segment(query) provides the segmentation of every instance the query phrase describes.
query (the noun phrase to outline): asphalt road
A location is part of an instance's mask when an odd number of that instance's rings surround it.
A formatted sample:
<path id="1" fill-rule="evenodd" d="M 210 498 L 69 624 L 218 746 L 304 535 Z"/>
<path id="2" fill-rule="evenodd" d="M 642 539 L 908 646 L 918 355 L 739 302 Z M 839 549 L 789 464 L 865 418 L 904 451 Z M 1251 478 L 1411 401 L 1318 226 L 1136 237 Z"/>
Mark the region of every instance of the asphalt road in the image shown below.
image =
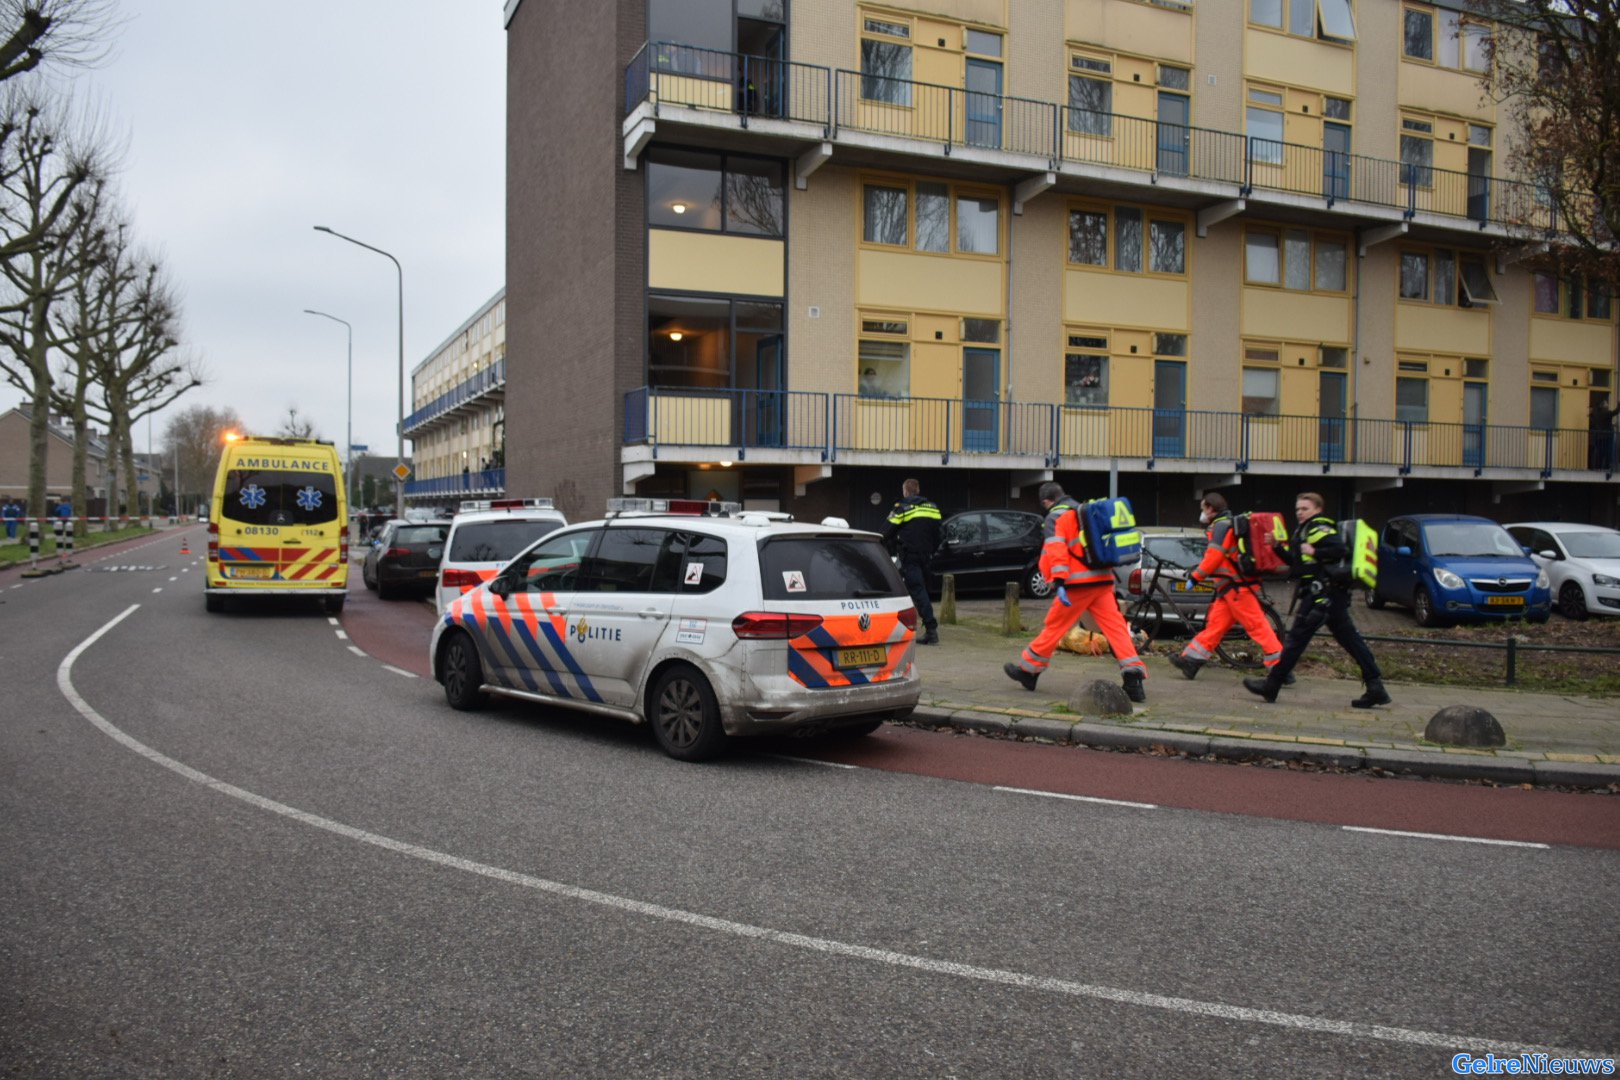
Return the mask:
<path id="1" fill-rule="evenodd" d="M 952 778 L 748 753 L 709 767 L 674 763 L 631 727 L 513 704 L 461 715 L 396 658 L 360 651 L 313 607 L 204 614 L 197 557 L 181 559 L 167 536 L 84 569 L 25 584 L 0 576 L 0 668 L 7 682 L 0 743 L 0 1074 L 23 1076 L 1396 1076 L 1448 1074 L 1454 1052 L 1620 1051 L 1614 922 L 1620 855 L 1604 849 L 1420 841 L 1258 815 L 1045 798 Z"/>

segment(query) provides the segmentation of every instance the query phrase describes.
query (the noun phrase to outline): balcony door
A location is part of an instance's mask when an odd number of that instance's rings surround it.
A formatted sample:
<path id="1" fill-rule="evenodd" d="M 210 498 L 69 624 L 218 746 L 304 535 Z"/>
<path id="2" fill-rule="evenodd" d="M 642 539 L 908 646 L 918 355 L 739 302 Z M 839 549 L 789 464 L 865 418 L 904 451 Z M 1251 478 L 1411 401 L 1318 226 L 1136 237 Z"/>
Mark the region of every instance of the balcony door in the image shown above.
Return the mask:
<path id="1" fill-rule="evenodd" d="M 1325 122 L 1323 126 L 1323 142 L 1324 196 L 1331 200 L 1349 199 L 1350 194 L 1351 130 L 1348 125 L 1330 122 Z"/>
<path id="2" fill-rule="evenodd" d="M 965 141 L 971 145 L 990 148 L 999 148 L 1001 144 L 1002 100 L 1002 63 L 971 57 L 966 60 L 966 98 Z"/>
<path id="3" fill-rule="evenodd" d="M 1185 397 L 1186 364 L 1180 361 L 1155 360 L 1154 370 L 1153 457 L 1177 458 L 1185 456 L 1185 428 L 1186 420 Z"/>
<path id="4" fill-rule="evenodd" d="M 1484 382 L 1465 382 L 1463 386 L 1463 465 L 1478 469 L 1484 465 L 1488 396 L 1488 384 Z"/>
<path id="5" fill-rule="evenodd" d="M 1187 95 L 1160 90 L 1158 95 L 1157 150 L 1157 171 L 1162 174 L 1186 177 L 1189 167 L 1188 159 L 1190 104 Z"/>
<path id="6" fill-rule="evenodd" d="M 1345 462 L 1346 400 L 1346 377 L 1342 372 L 1319 372 L 1318 404 L 1319 426 L 1319 459 L 1325 463 Z"/>
<path id="7" fill-rule="evenodd" d="M 785 116 L 787 107 L 787 66 L 785 62 L 786 27 L 783 23 L 769 19 L 772 5 L 739 3 L 736 24 L 736 49 L 741 67 L 738 83 L 740 97 L 739 108 L 746 114 L 776 117 Z M 768 18 L 747 17 L 743 13 L 750 5 Z M 778 14 L 781 5 L 775 5 Z"/>
<path id="8" fill-rule="evenodd" d="M 977 348 L 963 348 L 963 451 L 993 452 L 999 449 L 999 382 L 1001 354 L 999 349 Z"/>

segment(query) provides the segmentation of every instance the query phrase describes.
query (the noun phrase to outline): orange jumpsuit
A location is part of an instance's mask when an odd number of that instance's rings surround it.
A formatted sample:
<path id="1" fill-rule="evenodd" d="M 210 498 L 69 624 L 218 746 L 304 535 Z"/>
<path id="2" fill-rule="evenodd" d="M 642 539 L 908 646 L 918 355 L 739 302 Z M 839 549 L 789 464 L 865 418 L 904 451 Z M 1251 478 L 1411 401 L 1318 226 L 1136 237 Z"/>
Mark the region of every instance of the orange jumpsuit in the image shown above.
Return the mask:
<path id="1" fill-rule="evenodd" d="M 1041 632 L 1023 650 L 1017 666 L 1027 673 L 1038 675 L 1047 669 L 1060 641 L 1088 609 L 1115 655 L 1122 673 L 1136 672 L 1146 676 L 1146 667 L 1139 657 L 1114 594 L 1114 578 L 1111 569 L 1088 567 L 1085 558 L 1086 545 L 1077 503 L 1066 496 L 1052 505 L 1043 526 L 1045 536 L 1039 568 L 1046 580 L 1065 587 L 1070 604 L 1066 605 L 1054 595 Z"/>
<path id="2" fill-rule="evenodd" d="M 1237 538 L 1231 513 L 1221 513 L 1214 518 L 1207 533 L 1209 545 L 1199 565 L 1189 576 L 1193 582 L 1214 584 L 1216 591 L 1211 603 L 1204 629 L 1194 637 L 1182 653 L 1184 657 L 1201 663 L 1210 660 L 1215 648 L 1235 623 L 1241 624 L 1247 633 L 1263 649 L 1263 662 L 1268 669 L 1278 662 L 1282 651 L 1281 642 L 1267 621 L 1255 595 L 1260 583 L 1258 579 L 1244 577 L 1239 568 L 1237 553 Z"/>

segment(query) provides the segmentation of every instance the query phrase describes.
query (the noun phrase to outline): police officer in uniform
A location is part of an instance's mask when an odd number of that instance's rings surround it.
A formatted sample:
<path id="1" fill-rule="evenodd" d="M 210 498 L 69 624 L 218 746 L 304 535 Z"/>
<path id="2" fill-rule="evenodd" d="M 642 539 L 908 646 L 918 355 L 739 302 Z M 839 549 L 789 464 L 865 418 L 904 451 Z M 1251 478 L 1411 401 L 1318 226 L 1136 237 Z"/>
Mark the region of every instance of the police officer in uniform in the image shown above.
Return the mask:
<path id="1" fill-rule="evenodd" d="M 1271 703 L 1317 631 L 1325 622 L 1336 640 L 1359 665 L 1366 692 L 1351 702 L 1353 707 L 1364 709 L 1391 703 L 1375 659 L 1350 616 L 1350 581 L 1348 570 L 1341 568 L 1348 552 L 1334 520 L 1323 513 L 1323 496 L 1307 491 L 1296 496 L 1295 511 L 1299 525 L 1288 548 L 1278 548 L 1290 564 L 1289 576 L 1298 580 L 1300 610 L 1288 632 L 1280 659 L 1270 668 L 1265 678 L 1244 678 L 1244 687 Z"/>
<path id="2" fill-rule="evenodd" d="M 932 556 L 940 542 L 941 514 L 937 506 L 920 495 L 920 482 L 913 478 L 903 482 L 903 498 L 893 506 L 882 535 L 885 544 L 897 552 L 904 580 L 925 629 L 925 634 L 917 643 L 925 645 L 938 644 L 937 623 L 927 588 L 927 573 Z"/>

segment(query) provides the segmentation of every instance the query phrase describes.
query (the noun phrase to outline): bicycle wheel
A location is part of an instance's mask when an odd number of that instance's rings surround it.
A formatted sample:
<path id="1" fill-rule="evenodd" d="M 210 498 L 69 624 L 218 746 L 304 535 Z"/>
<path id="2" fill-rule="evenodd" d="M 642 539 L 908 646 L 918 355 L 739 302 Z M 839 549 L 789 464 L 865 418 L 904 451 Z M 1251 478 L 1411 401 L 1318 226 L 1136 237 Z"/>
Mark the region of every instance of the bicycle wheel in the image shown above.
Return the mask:
<path id="1" fill-rule="evenodd" d="M 1133 635 L 1138 632 L 1145 633 L 1150 643 L 1158 637 L 1163 624 L 1163 612 L 1160 603 L 1151 597 L 1142 597 L 1131 607 L 1126 617 L 1127 625 Z"/>
<path id="2" fill-rule="evenodd" d="M 1252 640 L 1240 624 L 1235 624 L 1215 647 L 1215 655 L 1228 666 L 1239 669 L 1252 670 L 1264 667 L 1264 652 L 1261 646 Z M 1281 617 L 1269 601 L 1262 600 L 1260 605 L 1264 617 L 1279 641 L 1283 639 L 1284 629 Z"/>

